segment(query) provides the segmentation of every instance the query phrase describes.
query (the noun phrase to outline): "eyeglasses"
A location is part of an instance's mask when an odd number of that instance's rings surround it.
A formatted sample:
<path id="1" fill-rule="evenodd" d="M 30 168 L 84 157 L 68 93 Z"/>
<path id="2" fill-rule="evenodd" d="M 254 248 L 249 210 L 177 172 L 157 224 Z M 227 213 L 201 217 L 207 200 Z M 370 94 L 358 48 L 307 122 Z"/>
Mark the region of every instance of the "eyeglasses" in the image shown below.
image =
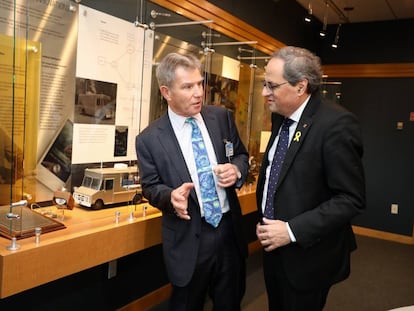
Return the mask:
<path id="1" fill-rule="evenodd" d="M 266 87 L 267 90 L 273 92 L 281 86 L 288 83 L 290 82 L 284 82 L 279 84 L 277 83 L 272 83 L 264 80 L 263 82 L 263 86 Z"/>

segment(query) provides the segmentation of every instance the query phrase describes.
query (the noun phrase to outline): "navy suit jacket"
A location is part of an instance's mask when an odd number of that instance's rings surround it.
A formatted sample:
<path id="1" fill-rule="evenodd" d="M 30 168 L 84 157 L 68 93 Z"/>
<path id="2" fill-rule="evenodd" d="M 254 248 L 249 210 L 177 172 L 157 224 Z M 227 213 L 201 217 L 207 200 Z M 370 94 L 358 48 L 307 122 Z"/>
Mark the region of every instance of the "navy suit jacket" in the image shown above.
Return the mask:
<path id="1" fill-rule="evenodd" d="M 186 182 L 192 182 L 190 175 L 167 113 L 153 122 L 136 137 L 136 148 L 139 170 L 144 197 L 148 199 L 150 204 L 163 212 L 162 221 L 162 232 L 164 259 L 170 282 L 178 286 L 185 286 L 190 280 L 196 264 L 201 226 L 201 221 L 200 207 L 194 189 L 190 192 L 188 210 L 191 220 L 184 220 L 175 216 L 170 200 L 172 191 Z M 237 166 L 243 177 L 237 185 L 242 186 L 248 172 L 248 154 L 240 138 L 232 116 L 226 109 L 215 106 L 203 106 L 201 113 L 211 138 L 215 153 L 219 164 L 227 163 L 228 159 L 225 153 L 225 141 L 233 142 L 234 154 L 230 162 Z M 228 187 L 226 191 L 229 203 L 234 229 L 241 256 L 247 256 L 247 244 L 242 226 L 242 215 L 235 187 Z"/>
<path id="2" fill-rule="evenodd" d="M 297 241 L 277 250 L 280 254 L 287 277 L 293 286 L 298 289 L 310 289 L 323 286 L 329 286 L 346 278 L 350 272 L 350 252 L 356 248 L 355 239 L 350 222 L 353 217 L 361 212 L 365 205 L 365 186 L 364 173 L 361 159 L 363 150 L 360 126 L 355 116 L 340 106 L 333 103 L 324 102 L 319 94 L 313 94 L 303 112 L 285 158 L 273 202 L 275 218 L 289 223 Z M 278 133 L 283 117 L 273 113 L 272 118 L 272 134 L 263 158 L 256 193 L 259 216 L 263 217 L 261 207 L 266 168 L 268 164 L 268 152 Z"/>

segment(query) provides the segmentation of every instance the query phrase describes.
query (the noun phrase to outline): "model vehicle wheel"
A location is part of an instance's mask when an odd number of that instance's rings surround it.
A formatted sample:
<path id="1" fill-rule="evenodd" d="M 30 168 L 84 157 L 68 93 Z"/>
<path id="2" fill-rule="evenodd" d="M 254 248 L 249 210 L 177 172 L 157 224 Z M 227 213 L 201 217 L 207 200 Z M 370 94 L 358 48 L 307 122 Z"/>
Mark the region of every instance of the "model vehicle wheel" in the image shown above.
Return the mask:
<path id="1" fill-rule="evenodd" d="M 141 203 L 143 198 L 142 194 L 138 193 L 137 192 L 134 196 L 132 202 L 133 200 L 133 204 L 139 204 Z"/>
<path id="2" fill-rule="evenodd" d="M 96 203 L 92 205 L 92 209 L 97 210 L 99 210 L 103 208 L 104 206 L 104 202 L 100 199 L 99 199 L 95 202 Z"/>

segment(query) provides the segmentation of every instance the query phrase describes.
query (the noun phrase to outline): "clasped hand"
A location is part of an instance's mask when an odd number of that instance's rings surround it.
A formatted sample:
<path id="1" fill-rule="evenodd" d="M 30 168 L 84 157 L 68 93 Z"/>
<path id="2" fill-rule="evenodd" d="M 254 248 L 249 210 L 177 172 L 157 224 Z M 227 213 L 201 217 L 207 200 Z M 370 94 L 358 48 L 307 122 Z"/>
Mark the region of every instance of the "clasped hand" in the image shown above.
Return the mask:
<path id="1" fill-rule="evenodd" d="M 263 217 L 263 224 L 258 223 L 256 227 L 256 234 L 258 238 L 265 251 L 271 251 L 275 249 L 288 244 L 291 242 L 287 228 L 287 224 L 283 221 L 277 220 L 271 220 Z"/>
<path id="2" fill-rule="evenodd" d="M 230 163 L 226 163 L 224 164 L 220 164 L 216 165 L 213 169 L 214 174 L 218 177 L 218 186 L 225 188 L 228 187 L 232 186 L 237 182 L 238 176 L 238 167 Z"/>

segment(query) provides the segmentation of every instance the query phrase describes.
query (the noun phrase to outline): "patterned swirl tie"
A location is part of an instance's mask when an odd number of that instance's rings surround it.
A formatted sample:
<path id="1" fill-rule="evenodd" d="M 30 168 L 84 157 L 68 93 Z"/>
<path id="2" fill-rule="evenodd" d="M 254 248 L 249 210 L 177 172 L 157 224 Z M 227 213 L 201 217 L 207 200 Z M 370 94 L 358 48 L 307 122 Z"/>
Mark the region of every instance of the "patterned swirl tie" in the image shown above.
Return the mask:
<path id="1" fill-rule="evenodd" d="M 212 225 L 213 227 L 217 227 L 222 217 L 222 213 L 220 204 L 215 185 L 213 174 L 207 152 L 201 132 L 194 118 L 190 117 L 185 122 L 192 124 L 192 146 L 196 165 L 200 188 L 203 209 L 206 222 Z"/>
<path id="2" fill-rule="evenodd" d="M 277 146 L 271 167 L 267 193 L 265 209 L 264 213 L 264 217 L 270 219 L 274 219 L 274 215 L 273 200 L 275 193 L 276 187 L 281 169 L 288 148 L 289 140 L 289 127 L 294 121 L 287 118 L 283 121 L 282 125 Z"/>

